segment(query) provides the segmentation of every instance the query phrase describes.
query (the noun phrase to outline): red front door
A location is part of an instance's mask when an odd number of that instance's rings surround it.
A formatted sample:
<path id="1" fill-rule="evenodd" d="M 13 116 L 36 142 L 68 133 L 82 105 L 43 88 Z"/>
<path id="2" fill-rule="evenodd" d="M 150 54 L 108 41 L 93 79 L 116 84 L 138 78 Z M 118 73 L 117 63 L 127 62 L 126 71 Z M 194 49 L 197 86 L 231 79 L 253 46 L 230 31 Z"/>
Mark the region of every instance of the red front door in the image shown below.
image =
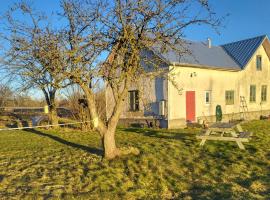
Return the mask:
<path id="1" fill-rule="evenodd" d="M 186 91 L 186 120 L 189 121 L 195 121 L 195 91 Z"/>

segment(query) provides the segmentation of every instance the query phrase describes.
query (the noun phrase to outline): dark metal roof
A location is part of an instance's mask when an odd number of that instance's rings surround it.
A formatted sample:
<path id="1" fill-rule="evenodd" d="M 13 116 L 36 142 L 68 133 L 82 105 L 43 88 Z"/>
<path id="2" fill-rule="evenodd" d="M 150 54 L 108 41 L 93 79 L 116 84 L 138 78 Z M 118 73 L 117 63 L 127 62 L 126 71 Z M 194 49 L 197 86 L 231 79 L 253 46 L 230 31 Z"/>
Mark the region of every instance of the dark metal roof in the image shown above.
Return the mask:
<path id="1" fill-rule="evenodd" d="M 177 51 L 173 49 L 169 49 L 168 51 L 162 53 L 158 53 L 162 47 L 158 45 L 153 48 L 153 51 L 169 63 L 197 65 L 207 68 L 221 68 L 227 70 L 239 70 L 243 69 L 257 49 L 267 36 L 263 35 L 264 36 L 260 36 L 248 39 L 230 43 L 219 46 L 212 46 L 209 49 L 207 42 L 197 42 L 184 40 L 182 45 L 176 46 Z"/>
<path id="2" fill-rule="evenodd" d="M 261 36 L 260 36 L 248 39 L 230 43 L 222 45 L 222 46 L 227 53 L 241 66 L 241 69 L 243 69 L 249 61 L 257 49 L 262 43 L 267 36 L 265 35 Z"/>

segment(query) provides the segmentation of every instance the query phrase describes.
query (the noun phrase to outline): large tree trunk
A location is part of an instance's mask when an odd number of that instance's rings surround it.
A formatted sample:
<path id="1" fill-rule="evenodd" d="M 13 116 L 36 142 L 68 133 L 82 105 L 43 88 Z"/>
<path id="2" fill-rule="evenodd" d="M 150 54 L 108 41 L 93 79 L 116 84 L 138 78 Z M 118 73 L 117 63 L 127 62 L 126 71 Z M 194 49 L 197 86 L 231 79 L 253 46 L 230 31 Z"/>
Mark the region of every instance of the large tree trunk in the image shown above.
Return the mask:
<path id="1" fill-rule="evenodd" d="M 49 118 L 50 124 L 55 126 L 57 125 L 59 120 L 58 119 L 57 110 L 55 105 L 49 105 Z"/>
<path id="2" fill-rule="evenodd" d="M 127 84 L 124 85 L 126 86 L 123 90 L 122 94 L 118 97 L 118 101 L 116 101 L 116 104 L 114 108 L 113 113 L 111 117 L 108 121 L 106 125 L 100 119 L 97 112 L 95 99 L 94 95 L 91 90 L 87 86 L 81 85 L 82 88 L 85 94 L 87 100 L 89 112 L 92 120 L 91 119 L 94 128 L 98 131 L 101 137 L 102 143 L 103 144 L 104 156 L 107 159 L 112 159 L 120 155 L 120 151 L 116 146 L 115 137 L 115 133 L 116 129 L 120 116 L 125 101 L 124 101 L 127 94 Z"/>
<path id="3" fill-rule="evenodd" d="M 55 125 L 52 127 L 55 127 L 58 123 L 59 122 L 58 119 L 57 110 L 55 102 L 55 98 L 56 90 L 55 88 L 54 90 L 47 92 L 44 88 L 43 91 L 46 101 L 47 105 L 49 109 L 49 113 L 48 115 L 49 119 L 49 123 L 52 125 Z"/>
<path id="4" fill-rule="evenodd" d="M 104 135 L 102 139 L 104 152 L 104 157 L 109 160 L 114 158 L 120 154 L 119 150 L 116 146 L 115 137 L 115 130 L 108 130 Z"/>
<path id="5" fill-rule="evenodd" d="M 87 108 L 90 114 L 92 120 L 92 124 L 94 128 L 98 131 L 101 137 L 101 140 L 104 152 L 104 157 L 107 159 L 112 159 L 119 155 L 119 152 L 116 146 L 115 139 L 115 134 L 116 126 L 117 122 L 113 127 L 109 127 L 102 122 L 99 117 L 97 112 L 94 95 L 91 91 L 87 86 L 81 87 L 84 91 L 87 101 L 88 104 Z"/>
<path id="6" fill-rule="evenodd" d="M 50 105 L 48 105 L 49 107 L 49 120 L 51 125 L 54 125 L 54 128 L 58 123 L 58 119 L 57 110 L 55 102 L 55 96 L 56 90 L 51 91 L 49 93 Z"/>

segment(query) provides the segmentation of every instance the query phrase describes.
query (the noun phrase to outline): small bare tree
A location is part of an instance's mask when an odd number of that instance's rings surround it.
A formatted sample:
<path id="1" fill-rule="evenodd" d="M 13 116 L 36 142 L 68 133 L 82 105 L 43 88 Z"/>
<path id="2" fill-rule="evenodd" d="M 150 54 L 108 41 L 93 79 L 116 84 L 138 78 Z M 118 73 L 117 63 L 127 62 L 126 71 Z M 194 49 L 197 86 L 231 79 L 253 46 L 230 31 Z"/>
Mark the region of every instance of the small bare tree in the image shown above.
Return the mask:
<path id="1" fill-rule="evenodd" d="M 57 91 L 62 88 L 66 87 L 70 84 L 63 75 L 57 70 L 62 68 L 63 54 L 59 46 L 61 38 L 53 30 L 48 22 L 47 17 L 40 13 L 34 11 L 31 6 L 25 3 L 18 3 L 6 14 L 4 19 L 7 26 L 5 31 L 2 35 L 2 38 L 8 43 L 8 47 L 2 60 L 2 62 L 9 72 L 15 79 L 14 80 L 20 80 L 22 90 L 26 90 L 32 88 L 40 89 L 43 93 L 47 104 L 49 108 L 49 116 L 51 124 L 56 125 L 58 124 L 58 119 L 55 100 Z M 18 17 L 18 13 L 24 16 L 24 18 Z"/>
<path id="2" fill-rule="evenodd" d="M 0 88 L 0 107 L 8 106 L 8 101 L 13 98 L 13 92 L 10 87 L 6 86 L 8 85 L 2 85 L 1 83 Z"/>

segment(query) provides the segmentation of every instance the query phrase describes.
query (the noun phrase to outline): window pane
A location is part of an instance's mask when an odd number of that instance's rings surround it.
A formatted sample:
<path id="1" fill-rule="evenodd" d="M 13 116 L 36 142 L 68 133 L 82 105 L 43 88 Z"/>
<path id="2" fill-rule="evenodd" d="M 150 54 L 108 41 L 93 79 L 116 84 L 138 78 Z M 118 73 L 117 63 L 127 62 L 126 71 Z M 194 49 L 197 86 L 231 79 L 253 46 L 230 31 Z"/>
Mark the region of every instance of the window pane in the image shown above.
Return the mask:
<path id="1" fill-rule="evenodd" d="M 133 95 L 133 91 L 129 91 L 129 110 L 132 111 L 133 111 L 134 99 Z"/>
<path id="2" fill-rule="evenodd" d="M 230 105 L 234 104 L 234 91 L 232 90 L 228 91 L 225 91 L 225 97 L 226 105 Z"/>
<path id="3" fill-rule="evenodd" d="M 211 103 L 210 102 L 211 95 L 209 94 L 211 94 L 210 91 L 206 91 L 205 94 L 205 103 L 207 104 Z"/>
<path id="4" fill-rule="evenodd" d="M 256 86 L 255 85 L 251 85 L 250 88 L 250 102 L 256 102 Z"/>
<path id="5" fill-rule="evenodd" d="M 257 56 L 256 59 L 256 66 L 257 70 L 261 70 L 262 68 L 262 57 L 261 56 Z"/>
<path id="6" fill-rule="evenodd" d="M 267 85 L 263 85 L 261 89 L 261 101 L 267 101 Z"/>
<path id="7" fill-rule="evenodd" d="M 231 91 L 231 104 L 234 104 L 234 91 Z"/>
<path id="8" fill-rule="evenodd" d="M 137 89 L 135 92 L 134 90 L 135 107 L 134 110 L 137 111 L 139 111 L 139 93 Z"/>
<path id="9" fill-rule="evenodd" d="M 129 110 L 132 111 L 138 111 L 139 109 L 139 94 L 138 90 L 133 90 L 135 91 L 129 91 Z"/>

